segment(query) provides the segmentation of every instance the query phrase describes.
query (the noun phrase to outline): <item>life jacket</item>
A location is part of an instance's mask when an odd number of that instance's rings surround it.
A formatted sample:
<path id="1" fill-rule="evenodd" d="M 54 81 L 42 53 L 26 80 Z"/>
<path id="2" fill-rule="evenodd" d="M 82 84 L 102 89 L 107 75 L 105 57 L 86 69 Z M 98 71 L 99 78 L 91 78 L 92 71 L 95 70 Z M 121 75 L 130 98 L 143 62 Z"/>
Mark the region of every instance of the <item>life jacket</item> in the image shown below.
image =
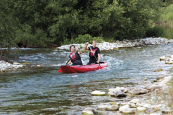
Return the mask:
<path id="1" fill-rule="evenodd" d="M 97 50 L 97 48 L 93 49 L 90 47 L 90 51 L 89 56 L 91 57 L 95 57 L 95 54 Z"/>
<path id="2" fill-rule="evenodd" d="M 72 62 L 76 61 L 76 54 L 75 56 L 76 51 L 74 52 L 69 54 L 70 58 Z"/>

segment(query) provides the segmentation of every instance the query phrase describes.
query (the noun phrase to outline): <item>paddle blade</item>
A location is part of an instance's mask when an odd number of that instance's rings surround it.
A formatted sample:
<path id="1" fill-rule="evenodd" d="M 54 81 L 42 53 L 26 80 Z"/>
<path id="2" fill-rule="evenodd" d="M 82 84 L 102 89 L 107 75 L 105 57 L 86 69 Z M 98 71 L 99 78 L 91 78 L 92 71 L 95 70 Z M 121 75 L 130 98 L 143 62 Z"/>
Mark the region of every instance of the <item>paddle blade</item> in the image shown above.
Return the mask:
<path id="1" fill-rule="evenodd" d="M 60 73 L 64 72 L 60 69 L 57 71 Z"/>

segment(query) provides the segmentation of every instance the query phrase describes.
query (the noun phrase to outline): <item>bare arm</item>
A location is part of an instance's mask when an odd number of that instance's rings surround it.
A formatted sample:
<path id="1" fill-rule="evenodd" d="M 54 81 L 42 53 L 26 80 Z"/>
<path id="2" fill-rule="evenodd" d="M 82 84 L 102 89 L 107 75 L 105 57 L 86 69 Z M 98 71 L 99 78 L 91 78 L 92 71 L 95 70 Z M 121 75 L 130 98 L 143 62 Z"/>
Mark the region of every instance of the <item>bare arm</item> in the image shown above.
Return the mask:
<path id="1" fill-rule="evenodd" d="M 82 54 L 82 50 L 81 52 L 80 47 L 78 47 L 78 53 L 79 55 Z"/>
<path id="2" fill-rule="evenodd" d="M 71 64 L 71 61 L 69 57 L 69 59 L 70 61 L 66 64 L 67 66 Z"/>
<path id="3" fill-rule="evenodd" d="M 89 43 L 88 41 L 85 46 L 85 50 L 88 50 L 88 47 L 87 47 Z"/>

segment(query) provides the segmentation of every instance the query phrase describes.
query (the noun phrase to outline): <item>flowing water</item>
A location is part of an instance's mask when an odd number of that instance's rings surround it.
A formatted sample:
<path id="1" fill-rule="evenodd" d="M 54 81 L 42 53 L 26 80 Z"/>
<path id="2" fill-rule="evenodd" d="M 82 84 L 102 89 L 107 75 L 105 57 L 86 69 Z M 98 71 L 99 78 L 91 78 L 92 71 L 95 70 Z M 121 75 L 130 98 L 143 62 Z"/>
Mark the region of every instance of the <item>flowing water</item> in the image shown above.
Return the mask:
<path id="1" fill-rule="evenodd" d="M 109 65 L 105 69 L 86 73 L 70 74 L 61 74 L 56 72 L 68 59 L 69 51 L 64 51 L 52 49 L 42 49 L 30 48 L 22 49 L 18 56 L 18 62 L 29 62 L 31 67 L 27 68 L 24 70 L 0 74 L 0 114 L 41 114 L 76 115 L 80 115 L 82 110 L 87 106 L 95 105 L 108 99 L 110 97 L 106 97 L 99 98 L 90 96 L 90 93 L 94 90 L 108 91 L 109 88 L 119 86 L 132 86 L 138 84 L 145 78 L 152 81 L 155 78 L 160 75 L 164 75 L 167 73 L 165 71 L 161 72 L 152 72 L 156 69 L 161 68 L 166 69 L 171 67 L 173 65 L 165 65 L 163 61 L 159 61 L 159 57 L 165 55 L 169 55 L 173 52 L 172 48 L 173 44 L 168 44 L 164 45 L 142 47 L 125 48 L 115 51 L 105 52 L 101 52 L 102 61 L 107 61 Z M 83 53 L 81 57 L 82 57 L 83 63 L 86 64 L 88 60 L 88 53 Z M 36 67 L 36 65 L 41 65 L 41 67 Z"/>

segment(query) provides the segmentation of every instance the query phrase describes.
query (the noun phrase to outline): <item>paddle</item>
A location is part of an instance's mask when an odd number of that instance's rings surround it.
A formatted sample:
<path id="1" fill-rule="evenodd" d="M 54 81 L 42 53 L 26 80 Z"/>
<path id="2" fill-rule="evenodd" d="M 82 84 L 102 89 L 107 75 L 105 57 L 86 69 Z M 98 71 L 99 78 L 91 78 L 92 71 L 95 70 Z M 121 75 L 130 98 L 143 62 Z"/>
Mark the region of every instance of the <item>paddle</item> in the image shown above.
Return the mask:
<path id="1" fill-rule="evenodd" d="M 60 73 L 64 72 L 61 70 L 61 68 L 57 71 Z M 71 60 L 69 59 L 66 64 L 67 66 L 67 63 Z"/>

